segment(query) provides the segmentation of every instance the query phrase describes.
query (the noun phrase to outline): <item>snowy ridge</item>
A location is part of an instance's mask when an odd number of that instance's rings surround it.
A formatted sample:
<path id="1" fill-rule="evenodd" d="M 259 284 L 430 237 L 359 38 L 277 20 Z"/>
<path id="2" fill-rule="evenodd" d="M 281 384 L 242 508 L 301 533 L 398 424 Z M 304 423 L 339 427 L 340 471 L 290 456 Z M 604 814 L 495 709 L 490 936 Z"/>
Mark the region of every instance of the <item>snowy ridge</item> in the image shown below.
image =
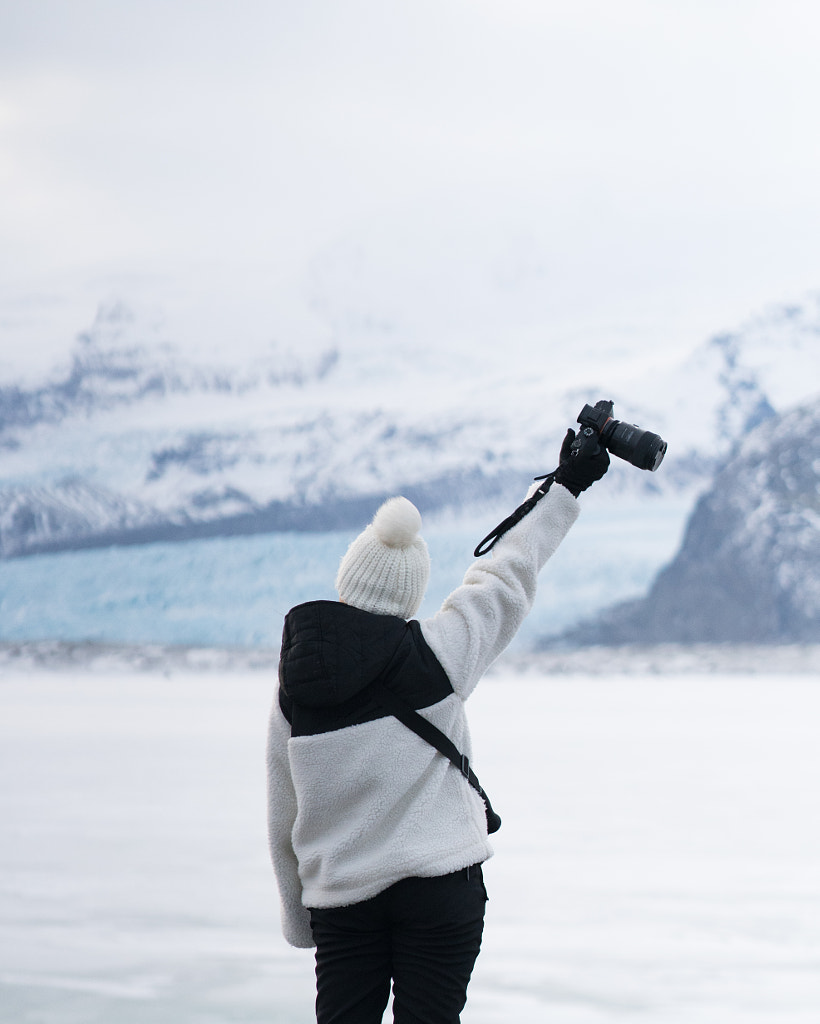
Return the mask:
<path id="1" fill-rule="evenodd" d="M 638 676 L 706 674 L 725 675 L 769 675 L 816 674 L 820 669 L 820 644 L 783 644 L 775 645 L 694 643 L 690 644 L 671 644 L 636 644 L 613 647 L 598 645 L 553 651 L 545 651 L 509 657 L 499 667 L 491 669 L 491 674 L 510 670 L 535 675 L 584 675 L 597 676 L 605 680 L 610 677 L 628 675 Z"/>
<path id="2" fill-rule="evenodd" d="M 635 644 L 612 647 L 597 645 L 568 649 L 502 655 L 489 671 L 487 679 L 514 674 L 539 676 L 579 676 L 607 678 L 628 675 L 788 675 L 820 673 L 820 644 Z M 101 675 L 139 672 L 152 673 L 193 673 L 258 672 L 275 678 L 278 662 L 278 649 L 152 645 L 131 645 L 56 641 L 0 643 L 0 667 L 5 672 L 28 672 L 34 670 L 90 672 Z"/>
<path id="3" fill-rule="evenodd" d="M 0 384 L 0 446 L 16 447 L 17 430 L 44 424 L 57 424 L 76 416 L 92 416 L 145 401 L 199 393 L 208 396 L 223 394 L 242 395 L 251 390 L 289 386 L 301 387 L 327 373 L 337 358 L 333 351 L 320 351 L 314 358 L 298 359 L 293 353 L 273 351 L 268 359 L 255 360 L 244 366 L 196 364 L 182 357 L 150 318 L 139 318 L 125 303 L 118 302 L 100 307 L 92 327 L 78 334 L 67 364 L 55 367 L 48 380 L 33 386 L 20 383 Z"/>
<path id="4" fill-rule="evenodd" d="M 81 547 L 89 536 L 89 524 L 95 524 L 94 543 L 141 535 L 151 535 L 161 520 L 156 512 L 134 498 L 122 497 L 76 479 L 69 479 L 50 486 L 39 485 L 0 492 L 0 556 L 7 557 L 19 554 L 62 549 L 66 547 Z"/>
<path id="5" fill-rule="evenodd" d="M 92 327 L 78 336 L 69 364 L 38 385 L 0 385 L 0 446 L 3 450 L 1 550 L 4 556 L 105 543 L 290 529 L 345 528 L 391 494 L 405 492 L 425 513 L 495 500 L 517 481 L 554 468 L 560 437 L 585 403 L 605 396 L 615 401 L 615 416 L 663 434 L 671 448 L 660 473 L 645 474 L 617 461 L 607 483 L 608 496 L 687 494 L 693 502 L 718 464 L 752 425 L 812 396 L 820 376 L 820 296 L 814 294 L 801 305 L 771 309 L 735 333 L 718 335 L 672 366 L 660 350 L 648 359 L 619 349 L 607 365 L 544 352 L 537 359 L 467 358 L 395 337 L 342 336 L 302 345 L 298 354 L 279 345 L 244 365 L 201 363 L 180 356 L 154 321 L 137 318 L 122 302 L 101 308 Z M 69 498 L 65 480 L 89 488 L 87 499 Z"/>
<path id="6" fill-rule="evenodd" d="M 149 673 L 191 672 L 258 671 L 277 673 L 278 651 L 256 648 L 204 647 L 153 644 L 135 645 L 54 640 L 18 643 L 0 643 L 0 664 L 4 671 L 26 672 L 37 669 L 53 671 L 69 671 L 77 669 L 97 674 L 142 672 Z"/>

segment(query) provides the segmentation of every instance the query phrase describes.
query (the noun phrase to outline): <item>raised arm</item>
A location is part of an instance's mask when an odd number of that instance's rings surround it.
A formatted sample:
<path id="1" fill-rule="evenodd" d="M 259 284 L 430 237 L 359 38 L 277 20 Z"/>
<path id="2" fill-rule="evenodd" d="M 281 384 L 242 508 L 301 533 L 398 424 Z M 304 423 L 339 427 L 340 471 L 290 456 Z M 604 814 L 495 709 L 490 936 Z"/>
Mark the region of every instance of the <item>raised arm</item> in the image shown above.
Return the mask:
<path id="1" fill-rule="evenodd" d="M 581 445 L 576 440 L 574 429 L 567 432 L 561 448 L 559 465 L 550 488 L 531 510 L 497 539 L 489 557 L 481 557 L 470 566 L 461 585 L 445 601 L 437 614 L 421 623 L 423 635 L 445 670 L 456 693 L 465 700 L 485 671 L 510 643 L 532 607 L 536 591 L 538 574 L 578 517 L 577 495 L 605 474 L 609 463 L 608 453 L 597 442 Z M 527 498 L 537 489 L 533 485 Z"/>

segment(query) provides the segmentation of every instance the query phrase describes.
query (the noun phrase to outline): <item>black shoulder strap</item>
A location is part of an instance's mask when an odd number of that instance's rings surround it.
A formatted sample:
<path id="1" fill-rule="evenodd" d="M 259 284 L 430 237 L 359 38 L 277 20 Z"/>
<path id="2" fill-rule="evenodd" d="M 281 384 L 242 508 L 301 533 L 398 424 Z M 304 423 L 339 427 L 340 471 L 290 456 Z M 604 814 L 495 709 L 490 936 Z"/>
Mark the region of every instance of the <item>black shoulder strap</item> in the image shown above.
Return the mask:
<path id="1" fill-rule="evenodd" d="M 444 755 L 463 775 L 482 798 L 486 806 L 488 830 L 491 834 L 500 828 L 501 820 L 493 809 L 489 798 L 481 786 L 477 777 L 470 766 L 468 757 L 461 753 L 449 737 L 412 708 L 379 680 L 369 685 L 369 693 L 397 719 Z"/>

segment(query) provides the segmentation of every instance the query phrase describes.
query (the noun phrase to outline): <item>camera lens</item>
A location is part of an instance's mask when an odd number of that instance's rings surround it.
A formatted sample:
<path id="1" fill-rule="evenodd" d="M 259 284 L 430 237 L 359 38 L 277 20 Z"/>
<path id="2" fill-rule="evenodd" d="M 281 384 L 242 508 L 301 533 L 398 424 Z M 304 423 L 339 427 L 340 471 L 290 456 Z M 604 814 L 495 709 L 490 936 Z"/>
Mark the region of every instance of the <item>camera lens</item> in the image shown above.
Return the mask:
<path id="1" fill-rule="evenodd" d="M 632 424 L 610 420 L 602 434 L 602 439 L 606 448 L 614 455 L 641 469 L 655 471 L 660 465 L 666 453 L 667 443 L 658 435 Z"/>

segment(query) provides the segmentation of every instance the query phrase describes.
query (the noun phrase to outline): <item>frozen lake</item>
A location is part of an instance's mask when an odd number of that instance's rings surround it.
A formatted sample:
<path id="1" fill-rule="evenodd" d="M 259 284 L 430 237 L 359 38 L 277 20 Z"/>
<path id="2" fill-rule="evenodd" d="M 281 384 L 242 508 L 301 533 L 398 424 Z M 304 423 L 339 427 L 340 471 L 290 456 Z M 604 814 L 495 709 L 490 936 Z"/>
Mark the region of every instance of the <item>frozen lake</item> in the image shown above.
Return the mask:
<path id="1" fill-rule="evenodd" d="M 612 674 L 602 652 L 591 652 L 548 674 L 548 660 L 495 669 L 470 702 L 478 772 L 505 821 L 485 872 L 490 893 L 485 939 L 463 1020 L 468 1024 L 815 1024 L 820 1017 L 820 818 L 818 812 L 820 689 L 816 656 L 750 672 L 701 671 L 684 657 L 663 656 L 660 675 L 644 660 L 635 671 Z M 313 1021 L 312 954 L 290 949 L 280 936 L 275 885 L 265 849 L 264 737 L 275 672 L 205 663 L 199 672 L 179 661 L 147 673 L 114 658 L 58 670 L 0 661 L 0 1021 L 16 1024 L 302 1024 Z"/>

